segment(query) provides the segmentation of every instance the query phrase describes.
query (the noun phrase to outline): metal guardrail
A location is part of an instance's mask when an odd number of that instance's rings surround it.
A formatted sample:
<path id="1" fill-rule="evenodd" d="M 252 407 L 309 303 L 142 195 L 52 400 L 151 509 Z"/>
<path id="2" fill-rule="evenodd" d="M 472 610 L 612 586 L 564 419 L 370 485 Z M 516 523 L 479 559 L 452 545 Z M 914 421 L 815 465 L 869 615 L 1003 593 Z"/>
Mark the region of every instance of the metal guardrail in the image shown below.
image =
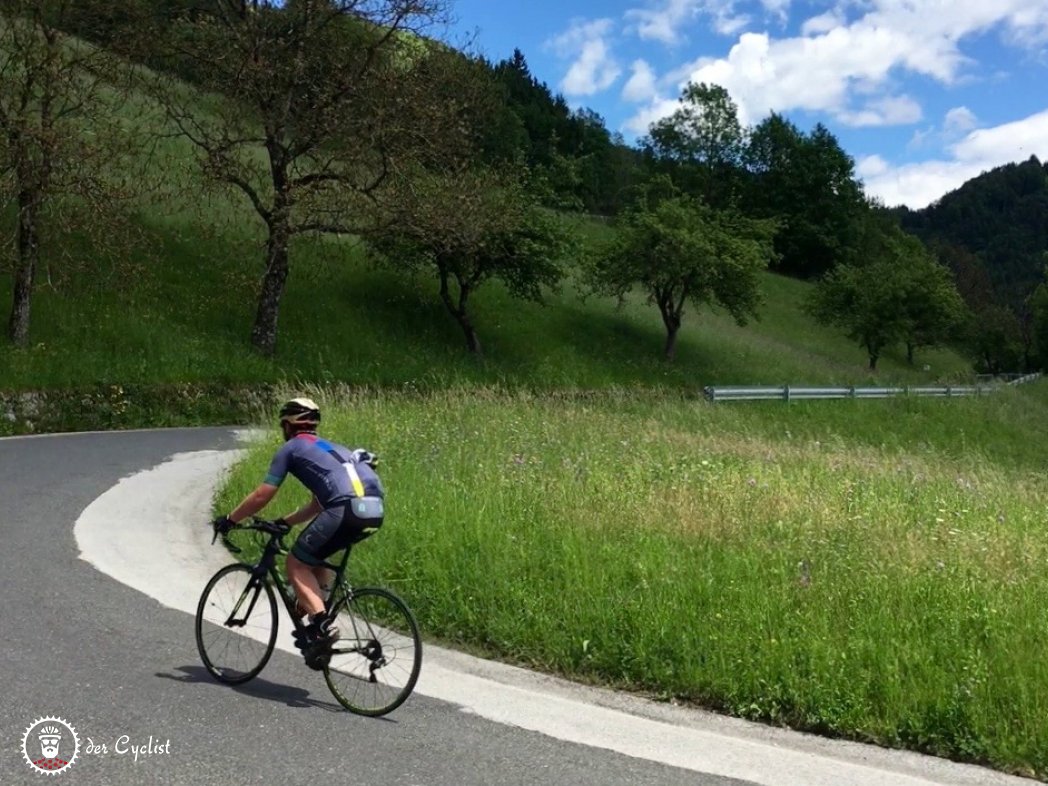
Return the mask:
<path id="1" fill-rule="evenodd" d="M 787 385 L 783 386 L 756 386 L 704 387 L 705 397 L 712 402 L 742 400 L 809 400 L 851 398 L 855 399 L 882 398 L 902 395 L 946 398 L 990 394 L 999 389 L 1002 385 L 923 387 L 804 387 Z M 1008 381 L 1005 385 L 1010 386 L 1026 383 L 1039 378 L 1041 374 L 1031 374 Z"/>

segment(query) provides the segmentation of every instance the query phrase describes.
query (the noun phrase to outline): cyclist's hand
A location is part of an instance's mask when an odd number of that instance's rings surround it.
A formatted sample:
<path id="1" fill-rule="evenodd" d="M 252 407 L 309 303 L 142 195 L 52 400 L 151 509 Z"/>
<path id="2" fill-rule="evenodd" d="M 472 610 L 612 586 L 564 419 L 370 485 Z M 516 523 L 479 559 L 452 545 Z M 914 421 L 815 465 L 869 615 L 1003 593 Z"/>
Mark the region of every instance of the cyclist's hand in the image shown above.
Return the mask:
<path id="1" fill-rule="evenodd" d="M 286 519 L 281 517 L 276 519 L 272 523 L 277 526 L 290 529 L 290 526 L 286 520 Z"/>
<path id="2" fill-rule="evenodd" d="M 225 515 L 217 518 L 211 523 L 216 535 L 225 536 L 237 525 Z"/>

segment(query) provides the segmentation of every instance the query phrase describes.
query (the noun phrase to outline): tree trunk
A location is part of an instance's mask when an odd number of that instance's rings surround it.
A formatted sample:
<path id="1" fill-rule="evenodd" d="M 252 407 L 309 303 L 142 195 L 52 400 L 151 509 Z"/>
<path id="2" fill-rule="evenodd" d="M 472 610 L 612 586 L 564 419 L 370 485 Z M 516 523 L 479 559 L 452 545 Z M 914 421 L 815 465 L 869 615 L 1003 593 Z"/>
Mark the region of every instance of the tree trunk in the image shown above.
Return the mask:
<path id="1" fill-rule="evenodd" d="M 12 342 L 19 346 L 25 346 L 28 342 L 30 318 L 31 299 L 39 256 L 38 215 L 39 201 L 37 195 L 24 188 L 18 196 L 19 208 L 17 239 L 18 265 L 14 282 L 12 308 L 8 329 L 8 334 Z"/>
<path id="2" fill-rule="evenodd" d="M 913 343 L 907 342 L 907 359 L 910 366 L 914 365 L 914 361 L 915 347 Z"/>
<path id="3" fill-rule="evenodd" d="M 868 349 L 869 355 L 869 371 L 875 371 L 876 367 L 879 357 L 879 350 L 871 348 Z"/>
<path id="4" fill-rule="evenodd" d="M 675 327 L 671 327 L 667 326 L 667 336 L 665 346 L 665 360 L 672 362 L 675 358 L 677 343 L 677 339 L 679 331 L 679 324 Z"/>
<path id="5" fill-rule="evenodd" d="M 667 333 L 664 349 L 664 358 L 671 363 L 675 358 L 678 335 L 682 320 L 684 296 L 681 296 L 679 306 L 674 300 L 672 293 L 661 293 L 657 295 L 657 300 Z"/>
<path id="6" fill-rule="evenodd" d="M 467 314 L 462 313 L 457 319 L 464 333 L 469 352 L 478 357 L 483 355 L 482 349 L 478 334 L 473 327 Z"/>
<path id="7" fill-rule="evenodd" d="M 288 250 L 289 229 L 285 220 L 270 226 L 267 248 L 267 266 L 251 336 L 252 346 L 261 353 L 268 356 L 275 354 L 280 300 L 283 293 L 289 270 L 289 254 Z"/>
<path id="8" fill-rule="evenodd" d="M 483 355 L 481 344 L 477 333 L 466 310 L 466 305 L 472 288 L 458 280 L 459 292 L 457 305 L 450 291 L 449 282 L 450 272 L 441 268 L 440 273 L 440 291 L 441 299 L 464 333 L 467 346 L 469 352 L 479 357 Z"/>

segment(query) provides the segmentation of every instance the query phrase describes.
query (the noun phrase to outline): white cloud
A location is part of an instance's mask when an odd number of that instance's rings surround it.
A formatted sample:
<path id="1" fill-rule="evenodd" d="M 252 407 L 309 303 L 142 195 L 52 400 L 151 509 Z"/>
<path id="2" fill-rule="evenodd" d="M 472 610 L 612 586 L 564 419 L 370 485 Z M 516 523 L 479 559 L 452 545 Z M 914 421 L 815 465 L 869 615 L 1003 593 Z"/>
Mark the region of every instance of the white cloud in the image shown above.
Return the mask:
<path id="1" fill-rule="evenodd" d="M 893 95 L 897 75 L 906 72 L 924 76 L 950 86 L 963 79 L 971 62 L 959 47 L 964 38 L 996 29 L 1019 41 L 1048 40 L 1048 2 L 1024 0 L 957 0 L 919 3 L 912 0 L 870 0 L 862 4 L 843 2 L 833 11 L 806 20 L 799 36 L 777 39 L 765 32 L 743 32 L 725 57 L 698 59 L 683 70 L 678 88 L 687 81 L 716 83 L 725 87 L 739 105 L 741 121 L 751 124 L 773 110 L 783 112 L 799 109 L 826 113 L 845 123 L 863 125 L 911 123 L 922 117 L 914 101 L 904 96 Z M 680 31 L 669 22 L 682 22 L 681 9 L 708 11 L 712 7 L 734 11 L 734 0 L 669 0 L 660 12 L 646 11 L 654 28 L 666 32 L 665 41 L 675 41 Z M 653 16 L 661 12 L 665 27 L 654 27 Z M 779 6 L 774 0 L 765 0 L 765 9 Z M 866 98 L 856 107 L 856 94 Z M 626 125 L 636 127 L 639 116 Z"/>
<path id="2" fill-rule="evenodd" d="M 647 106 L 640 110 L 624 124 L 624 130 L 639 137 L 648 134 L 650 125 L 657 120 L 670 115 L 679 106 L 679 102 L 674 99 L 654 98 Z"/>
<path id="3" fill-rule="evenodd" d="M 767 13 L 784 23 L 788 20 L 788 13 L 791 0 L 761 0 L 761 4 Z"/>
<path id="4" fill-rule="evenodd" d="M 666 0 L 658 9 L 649 8 L 628 10 L 625 15 L 627 22 L 634 24 L 636 32 L 642 40 L 653 40 L 672 45 L 683 39 L 681 28 L 697 17 L 705 0 Z"/>
<path id="5" fill-rule="evenodd" d="M 737 9 L 747 0 L 657 0 L 649 0 L 649 7 L 629 9 L 626 13 L 625 18 L 631 30 L 644 40 L 652 40 L 671 45 L 679 44 L 686 38 L 685 31 L 700 15 L 709 17 L 712 29 L 720 35 L 731 36 L 741 32 L 752 20 L 751 16 Z M 767 15 L 783 25 L 787 20 L 791 0 L 760 0 L 759 4 Z"/>
<path id="6" fill-rule="evenodd" d="M 873 178 L 884 174 L 889 171 L 890 167 L 887 161 L 878 155 L 870 155 L 856 163 L 856 174 L 861 178 Z"/>
<path id="7" fill-rule="evenodd" d="M 857 127 L 886 126 L 915 123 L 922 118 L 922 110 L 919 104 L 907 95 L 895 97 L 883 97 L 870 102 L 860 110 L 839 112 L 837 117 L 844 124 Z"/>
<path id="8" fill-rule="evenodd" d="M 810 36 L 825 33 L 831 30 L 844 25 L 844 18 L 840 9 L 835 9 L 817 16 L 809 18 L 803 23 L 801 31 L 803 36 Z"/>
<path id="9" fill-rule="evenodd" d="M 583 96 L 592 95 L 609 88 L 618 78 L 622 71 L 612 55 L 608 39 L 613 31 L 614 23 L 610 18 L 589 21 L 575 20 L 567 31 L 548 42 L 561 58 L 575 58 L 559 86 L 565 94 L 571 96 Z"/>
<path id="10" fill-rule="evenodd" d="M 879 156 L 870 156 L 857 162 L 856 172 L 864 179 L 867 193 L 880 199 L 890 206 L 904 203 L 915 210 L 924 207 L 982 172 L 1007 163 L 1024 160 L 1035 154 L 1042 161 L 1048 159 L 1048 109 L 1020 120 L 994 127 L 971 131 L 964 138 L 948 147 L 949 158 L 908 164 L 897 167 L 888 166 Z"/>
<path id="11" fill-rule="evenodd" d="M 951 108 L 946 114 L 944 120 L 944 132 L 949 135 L 965 133 L 973 129 L 978 125 L 978 121 L 974 113 L 965 106 Z"/>
<path id="12" fill-rule="evenodd" d="M 657 93 L 656 75 L 651 66 L 644 59 L 638 59 L 631 66 L 632 74 L 623 89 L 622 96 L 624 100 L 635 103 L 649 101 L 655 97 Z"/>

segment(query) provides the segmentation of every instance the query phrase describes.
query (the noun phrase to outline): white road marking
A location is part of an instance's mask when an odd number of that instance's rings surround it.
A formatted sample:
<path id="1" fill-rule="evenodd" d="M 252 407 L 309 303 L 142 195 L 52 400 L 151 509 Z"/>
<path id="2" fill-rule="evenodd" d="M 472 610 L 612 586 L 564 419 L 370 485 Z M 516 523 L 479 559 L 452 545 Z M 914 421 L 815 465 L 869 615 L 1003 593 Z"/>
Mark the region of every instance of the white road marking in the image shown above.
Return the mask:
<path id="1" fill-rule="evenodd" d="M 985 769 L 920 755 L 831 740 L 671 706 L 605 690 L 583 687 L 555 678 L 427 645 L 417 692 L 440 699 L 492 721 L 531 730 L 560 739 L 691 770 L 747 780 L 769 786 L 927 786 L 934 784 L 988 786 L 1030 783 Z M 199 594 L 216 569 L 232 561 L 225 549 L 209 544 L 212 497 L 225 472 L 241 452 L 204 451 L 177 455 L 158 466 L 123 479 L 85 509 L 74 526 L 81 557 L 106 574 L 170 607 L 194 615 Z M 295 653 L 286 616 L 276 646 Z"/>

